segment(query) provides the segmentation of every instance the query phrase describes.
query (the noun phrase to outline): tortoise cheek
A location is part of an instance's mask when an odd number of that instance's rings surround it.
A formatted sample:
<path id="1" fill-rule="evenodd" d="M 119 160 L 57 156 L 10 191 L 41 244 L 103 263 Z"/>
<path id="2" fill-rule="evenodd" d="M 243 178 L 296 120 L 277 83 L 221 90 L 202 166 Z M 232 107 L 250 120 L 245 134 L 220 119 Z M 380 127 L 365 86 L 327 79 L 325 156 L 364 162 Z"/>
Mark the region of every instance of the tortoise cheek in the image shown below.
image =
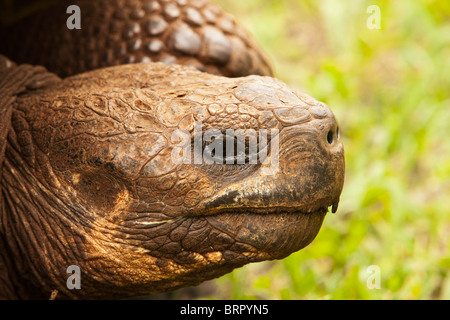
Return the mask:
<path id="1" fill-rule="evenodd" d="M 73 200 L 79 202 L 86 210 L 92 214 L 96 214 L 100 216 L 108 218 L 110 216 L 116 217 L 120 211 L 125 209 L 131 197 L 129 192 L 122 182 L 110 175 L 94 170 L 88 170 L 90 171 L 79 173 L 74 173 L 72 176 L 72 184 L 75 191 L 76 198 Z"/>

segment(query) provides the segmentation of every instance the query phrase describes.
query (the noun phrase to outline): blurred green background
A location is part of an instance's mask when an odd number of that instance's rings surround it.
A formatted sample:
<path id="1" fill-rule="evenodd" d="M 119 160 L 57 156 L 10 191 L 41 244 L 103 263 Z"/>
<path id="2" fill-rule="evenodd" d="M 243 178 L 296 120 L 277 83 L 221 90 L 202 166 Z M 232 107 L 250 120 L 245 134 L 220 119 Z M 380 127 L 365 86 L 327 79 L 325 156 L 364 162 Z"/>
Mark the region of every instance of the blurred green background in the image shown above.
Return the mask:
<path id="1" fill-rule="evenodd" d="M 339 122 L 346 154 L 346 179 L 338 212 L 327 216 L 317 237 L 308 247 L 282 260 L 250 264 L 218 279 L 196 288 L 202 298 L 219 299 L 450 299 L 450 0 L 385 1 L 353 0 L 214 0 L 250 31 L 272 60 L 276 76 L 292 87 L 327 103 L 334 112 Z M 368 29 L 367 22 L 373 13 L 366 13 L 371 4 L 380 7 L 381 29 Z M 367 283 L 373 274 L 367 272 L 373 264 L 379 268 L 380 289 L 370 289 Z M 174 294 L 173 298 L 184 297 L 182 291 Z"/>
<path id="2" fill-rule="evenodd" d="M 309 94 L 328 104 L 337 116 L 343 136 L 346 158 L 346 180 L 338 213 L 327 215 L 322 229 L 311 245 L 283 260 L 248 265 L 216 280 L 216 292 L 208 298 L 231 299 L 450 299 L 450 1 L 420 0 L 375 1 L 297 0 L 216 0 L 219 4 L 249 30 L 271 58 L 277 77 L 292 87 Z M 366 23 L 372 14 L 366 12 L 369 5 L 379 5 L 381 18 L 380 29 L 369 29 Z M 380 289 L 369 289 L 367 282 L 371 275 L 367 268 L 372 265 L 378 266 L 380 271 Z"/>

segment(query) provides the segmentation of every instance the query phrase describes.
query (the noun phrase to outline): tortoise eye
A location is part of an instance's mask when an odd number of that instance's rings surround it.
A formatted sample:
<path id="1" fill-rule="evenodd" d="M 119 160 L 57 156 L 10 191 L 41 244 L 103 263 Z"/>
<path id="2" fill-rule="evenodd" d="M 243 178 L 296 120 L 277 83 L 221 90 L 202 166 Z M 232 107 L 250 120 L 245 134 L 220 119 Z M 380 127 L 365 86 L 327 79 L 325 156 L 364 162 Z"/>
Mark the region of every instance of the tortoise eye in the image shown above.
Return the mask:
<path id="1" fill-rule="evenodd" d="M 260 159 L 262 148 L 269 145 L 270 137 L 261 138 L 254 130 L 237 130 L 233 133 L 229 130 L 226 131 L 209 138 L 203 139 L 202 144 L 201 154 L 203 157 L 203 162 L 210 163 L 231 165 L 242 164 L 256 164 L 265 159 Z M 261 144 L 262 139 L 267 142 Z M 263 151 L 267 154 L 267 149 Z"/>
<path id="2" fill-rule="evenodd" d="M 220 137 L 215 137 L 207 141 L 204 140 L 202 145 L 203 157 L 208 161 L 213 161 L 218 164 L 241 164 L 250 163 L 249 158 L 249 143 L 247 138 L 243 141 L 239 139 L 235 136 L 233 137 L 219 136 Z"/>

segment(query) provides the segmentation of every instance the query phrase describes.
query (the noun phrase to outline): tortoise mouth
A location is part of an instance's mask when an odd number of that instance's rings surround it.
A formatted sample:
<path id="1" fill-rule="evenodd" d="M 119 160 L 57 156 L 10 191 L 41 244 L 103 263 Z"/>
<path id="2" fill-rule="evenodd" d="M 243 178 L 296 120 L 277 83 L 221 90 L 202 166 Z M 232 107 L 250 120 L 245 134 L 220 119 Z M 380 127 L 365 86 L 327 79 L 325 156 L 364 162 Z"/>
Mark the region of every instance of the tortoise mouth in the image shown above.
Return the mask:
<path id="1" fill-rule="evenodd" d="M 262 208 L 241 208 L 229 210 L 222 210 L 213 214 L 206 216 L 206 219 L 213 228 L 236 240 L 233 246 L 233 253 L 247 256 L 251 262 L 275 259 L 281 259 L 305 247 L 311 243 L 317 235 L 322 225 L 324 219 L 328 211 L 327 207 L 324 206 L 308 212 L 297 207 L 288 208 L 284 207 Z"/>
<path id="2" fill-rule="evenodd" d="M 331 212 L 334 213 L 337 211 L 339 200 L 333 201 L 327 198 L 328 199 L 322 199 L 310 204 L 296 205 L 276 205 L 263 207 L 253 206 L 231 207 L 219 207 L 205 208 L 198 211 L 193 215 L 198 216 L 206 216 L 220 214 L 233 214 L 248 213 L 265 215 L 286 213 L 284 214 L 306 214 L 323 213 L 327 213 L 329 208 L 331 207 Z"/>

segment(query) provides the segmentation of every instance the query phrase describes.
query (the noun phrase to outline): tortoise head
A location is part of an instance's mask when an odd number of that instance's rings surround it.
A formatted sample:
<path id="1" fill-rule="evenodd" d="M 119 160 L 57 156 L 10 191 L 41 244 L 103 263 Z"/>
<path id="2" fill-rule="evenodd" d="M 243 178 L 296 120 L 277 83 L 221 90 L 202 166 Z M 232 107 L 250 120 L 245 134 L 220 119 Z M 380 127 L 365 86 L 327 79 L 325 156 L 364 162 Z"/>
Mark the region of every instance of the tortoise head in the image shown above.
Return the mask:
<path id="1" fill-rule="evenodd" d="M 17 183 L 26 186 L 28 196 L 35 193 L 36 210 L 44 223 L 34 224 L 33 234 L 41 234 L 40 244 L 28 246 L 41 260 L 38 265 L 52 271 L 52 276 L 41 280 L 41 285 L 48 293 L 56 286 L 67 296 L 103 297 L 149 294 L 195 284 L 221 275 L 250 262 L 282 258 L 308 245 L 318 233 L 329 206 L 336 210 L 344 179 L 344 154 L 336 119 L 327 106 L 308 96 L 294 91 L 278 80 L 257 76 L 231 79 L 202 73 L 190 68 L 157 64 L 135 64 L 103 69 L 65 79 L 59 85 L 25 94 L 17 98 L 12 118 L 13 134 L 4 166 L 26 178 L 19 179 L 6 172 L 4 185 L 18 193 L 23 189 Z M 66 267 L 78 264 L 82 273 L 82 290 L 74 291 L 65 289 Z M 27 215 L 25 207 L 13 203 L 11 194 L 10 205 L 17 207 L 17 219 Z M 44 245 L 51 258 L 39 256 L 39 248 Z"/>

